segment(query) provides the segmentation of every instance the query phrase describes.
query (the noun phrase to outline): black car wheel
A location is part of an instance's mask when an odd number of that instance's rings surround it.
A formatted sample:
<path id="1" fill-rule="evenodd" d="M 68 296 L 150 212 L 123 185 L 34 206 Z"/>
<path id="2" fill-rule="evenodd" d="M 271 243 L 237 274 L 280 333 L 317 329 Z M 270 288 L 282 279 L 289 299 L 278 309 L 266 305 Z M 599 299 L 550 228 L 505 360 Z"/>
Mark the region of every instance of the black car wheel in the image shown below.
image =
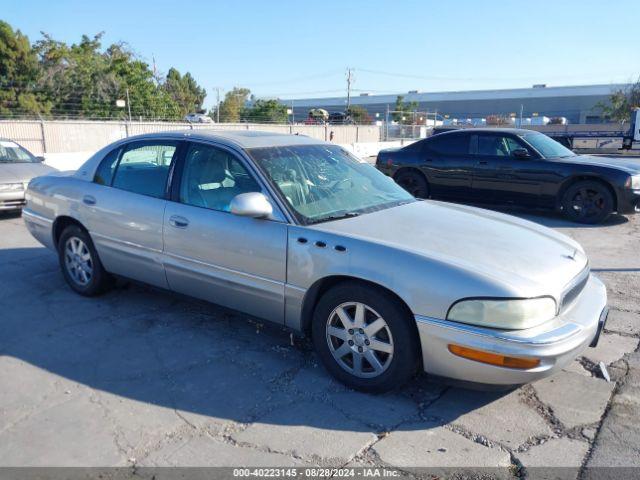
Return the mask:
<path id="1" fill-rule="evenodd" d="M 404 171 L 400 171 L 395 178 L 395 182 L 415 197 L 420 198 L 427 198 L 429 194 L 429 187 L 427 181 L 421 173 L 415 171 L 408 170 Z"/>
<path id="2" fill-rule="evenodd" d="M 419 364 L 419 352 L 418 333 L 415 327 L 415 320 L 401 303 L 385 290 L 354 282 L 335 285 L 323 295 L 315 308 L 312 326 L 312 338 L 315 349 L 323 364 L 332 375 L 348 386 L 362 391 L 380 393 L 400 387 L 414 375 Z"/>
<path id="3" fill-rule="evenodd" d="M 612 194 L 606 186 L 599 182 L 595 181 L 581 181 L 569 187 L 565 193 L 562 200 L 562 206 L 565 216 L 572 221 L 585 224 L 595 224 L 603 222 L 612 212 L 614 203 Z"/>

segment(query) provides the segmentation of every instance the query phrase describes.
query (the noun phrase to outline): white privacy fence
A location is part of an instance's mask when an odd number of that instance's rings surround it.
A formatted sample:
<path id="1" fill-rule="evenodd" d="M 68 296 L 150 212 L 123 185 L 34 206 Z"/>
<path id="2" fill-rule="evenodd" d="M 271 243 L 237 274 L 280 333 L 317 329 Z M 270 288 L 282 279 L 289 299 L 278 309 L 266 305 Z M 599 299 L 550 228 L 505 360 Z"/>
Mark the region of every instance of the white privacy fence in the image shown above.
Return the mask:
<path id="1" fill-rule="evenodd" d="M 288 134 L 299 134 L 322 140 L 331 141 L 338 144 L 349 144 L 373 142 L 380 142 L 380 126 L 362 125 L 284 125 L 241 123 L 237 124 L 197 124 L 162 122 L 79 121 L 30 121 L 6 120 L 0 122 L 0 137 L 8 138 L 19 143 L 36 155 L 78 152 L 94 152 L 114 141 L 134 135 L 146 133 L 186 129 L 227 130 L 257 130 Z"/>

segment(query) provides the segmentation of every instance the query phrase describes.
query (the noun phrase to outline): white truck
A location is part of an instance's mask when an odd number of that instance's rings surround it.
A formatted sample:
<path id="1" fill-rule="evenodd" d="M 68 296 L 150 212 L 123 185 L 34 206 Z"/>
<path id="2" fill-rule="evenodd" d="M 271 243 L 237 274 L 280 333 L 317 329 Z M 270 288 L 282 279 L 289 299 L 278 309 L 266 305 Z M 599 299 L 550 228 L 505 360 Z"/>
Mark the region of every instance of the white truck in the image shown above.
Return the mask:
<path id="1" fill-rule="evenodd" d="M 630 129 L 627 135 L 623 136 L 623 141 L 622 150 L 629 150 L 635 147 L 640 148 L 640 108 L 637 108 L 632 111 L 631 125 Z"/>

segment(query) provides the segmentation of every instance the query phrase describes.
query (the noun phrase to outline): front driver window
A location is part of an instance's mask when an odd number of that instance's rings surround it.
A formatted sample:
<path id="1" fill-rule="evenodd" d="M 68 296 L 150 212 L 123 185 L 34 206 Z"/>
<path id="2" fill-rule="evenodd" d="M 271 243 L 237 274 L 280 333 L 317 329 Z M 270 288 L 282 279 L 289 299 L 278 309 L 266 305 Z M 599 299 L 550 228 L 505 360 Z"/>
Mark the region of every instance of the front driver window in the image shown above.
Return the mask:
<path id="1" fill-rule="evenodd" d="M 524 146 L 514 139 L 510 137 L 495 135 L 478 135 L 478 145 L 477 149 L 479 155 L 494 156 L 505 156 L 507 157 L 512 156 L 512 152 L 517 149 L 521 149 L 525 148 Z"/>
<path id="2" fill-rule="evenodd" d="M 190 145 L 186 158 L 180 186 L 180 203 L 226 212 L 230 211 L 231 200 L 238 194 L 252 192 L 262 192 L 259 185 L 237 158 L 224 150 L 211 146 L 195 143 Z"/>

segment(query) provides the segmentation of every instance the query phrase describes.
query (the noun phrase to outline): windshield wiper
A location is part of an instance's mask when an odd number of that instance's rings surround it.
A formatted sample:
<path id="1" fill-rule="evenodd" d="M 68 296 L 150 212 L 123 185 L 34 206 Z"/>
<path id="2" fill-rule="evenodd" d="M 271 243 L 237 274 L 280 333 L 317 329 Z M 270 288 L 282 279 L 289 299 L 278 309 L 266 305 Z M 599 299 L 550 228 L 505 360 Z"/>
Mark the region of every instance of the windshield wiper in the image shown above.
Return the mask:
<path id="1" fill-rule="evenodd" d="M 345 213 L 338 215 L 332 215 L 325 217 L 320 218 L 318 219 L 314 219 L 309 221 L 308 224 L 314 224 L 329 221 L 347 218 L 356 217 L 360 215 L 359 213 L 355 212 L 345 212 Z"/>

